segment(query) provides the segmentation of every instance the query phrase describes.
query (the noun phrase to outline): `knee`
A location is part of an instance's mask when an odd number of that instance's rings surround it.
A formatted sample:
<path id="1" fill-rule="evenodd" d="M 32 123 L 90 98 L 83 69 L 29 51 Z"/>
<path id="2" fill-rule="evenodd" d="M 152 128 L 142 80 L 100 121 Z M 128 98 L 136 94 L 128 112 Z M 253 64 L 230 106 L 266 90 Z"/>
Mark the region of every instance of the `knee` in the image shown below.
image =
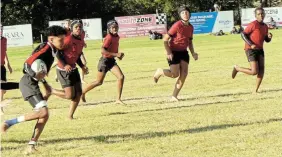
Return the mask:
<path id="1" fill-rule="evenodd" d="M 258 74 L 258 70 L 254 69 L 252 69 L 251 74 L 252 75 L 257 75 Z"/>
<path id="2" fill-rule="evenodd" d="M 47 107 L 45 107 L 41 109 L 39 113 L 40 114 L 39 117 L 42 118 L 46 119 L 46 122 L 48 120 L 49 116 L 49 112 Z"/>
<path id="3" fill-rule="evenodd" d="M 103 83 L 103 81 L 102 80 L 99 80 L 95 81 L 95 83 L 97 86 L 101 86 Z"/>
<path id="4" fill-rule="evenodd" d="M 179 73 L 175 72 L 176 73 L 172 73 L 172 78 L 178 78 L 179 77 Z"/>
<path id="5" fill-rule="evenodd" d="M 186 70 L 181 72 L 183 73 L 181 74 L 183 77 L 187 77 L 188 73 L 188 71 Z"/>
<path id="6" fill-rule="evenodd" d="M 71 93 L 67 93 L 65 94 L 65 98 L 69 100 L 73 99 L 74 96 L 72 95 L 74 95 L 72 91 Z"/>
<path id="7" fill-rule="evenodd" d="M 125 76 L 124 75 L 120 75 L 118 78 L 118 80 L 122 80 L 122 82 L 125 78 Z"/>

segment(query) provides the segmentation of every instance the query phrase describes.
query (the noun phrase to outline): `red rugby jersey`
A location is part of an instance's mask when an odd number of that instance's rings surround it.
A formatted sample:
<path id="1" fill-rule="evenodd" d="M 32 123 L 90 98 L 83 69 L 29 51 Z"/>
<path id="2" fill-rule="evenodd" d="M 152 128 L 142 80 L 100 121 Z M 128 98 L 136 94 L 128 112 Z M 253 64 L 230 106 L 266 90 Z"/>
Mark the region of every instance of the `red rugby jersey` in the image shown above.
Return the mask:
<path id="1" fill-rule="evenodd" d="M 168 34 L 171 38 L 169 45 L 172 51 L 185 51 L 189 45 L 193 38 L 193 33 L 194 29 L 192 25 L 189 22 L 189 25 L 184 25 L 182 21 L 177 21 L 170 29 L 168 32 Z"/>
<path id="2" fill-rule="evenodd" d="M 244 31 L 244 34 L 248 35 L 250 40 L 251 40 L 258 50 L 259 49 L 263 49 L 263 45 L 266 37 L 267 37 L 268 33 L 268 28 L 266 24 L 265 23 L 261 23 L 256 20 L 252 22 L 248 24 L 248 25 Z M 251 46 L 246 43 L 245 44 L 245 50 L 251 49 Z"/>
<path id="3" fill-rule="evenodd" d="M 103 43 L 103 47 L 108 51 L 114 53 L 118 53 L 119 44 L 119 40 L 120 38 L 117 34 L 116 36 L 111 34 L 107 34 L 107 35 L 104 39 Z M 103 57 L 108 58 L 115 58 L 112 56 L 107 54 L 103 54 Z"/>
<path id="4" fill-rule="evenodd" d="M 76 67 L 76 63 L 82 53 L 82 50 L 84 45 L 84 41 L 73 36 L 74 35 L 68 35 L 70 36 L 66 36 L 64 43 L 65 47 L 63 56 L 66 63 L 67 64 L 71 65 L 74 69 Z M 64 69 L 64 65 L 59 60 L 58 62 L 58 67 L 62 69 Z"/>
<path id="5" fill-rule="evenodd" d="M 1 65 L 4 65 L 5 63 L 5 58 L 7 54 L 6 55 L 7 49 L 7 38 L 3 37 L 1 37 Z"/>

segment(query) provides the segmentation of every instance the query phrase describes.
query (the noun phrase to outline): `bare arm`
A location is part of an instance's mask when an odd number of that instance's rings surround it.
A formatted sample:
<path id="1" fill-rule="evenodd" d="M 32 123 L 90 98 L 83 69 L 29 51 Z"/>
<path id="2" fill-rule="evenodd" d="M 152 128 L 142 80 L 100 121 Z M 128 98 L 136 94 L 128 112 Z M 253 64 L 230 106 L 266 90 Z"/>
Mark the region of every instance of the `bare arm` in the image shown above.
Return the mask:
<path id="1" fill-rule="evenodd" d="M 169 41 L 171 37 L 167 34 L 165 34 L 164 38 L 163 38 L 165 50 L 166 50 L 167 54 L 168 55 L 172 54 L 172 52 L 169 46 Z"/>
<path id="2" fill-rule="evenodd" d="M 249 38 L 249 35 L 245 34 L 247 33 L 242 32 L 241 35 L 242 39 L 250 46 L 254 44 L 253 43 Z"/>
<path id="3" fill-rule="evenodd" d="M 10 73 L 12 73 L 12 71 L 13 71 L 11 66 L 10 65 L 9 58 L 8 60 L 8 56 L 7 53 L 5 58 L 6 62 L 6 63 Z"/>
<path id="4" fill-rule="evenodd" d="M 193 42 L 191 41 L 188 47 L 192 55 L 195 53 L 194 49 Z"/>
<path id="5" fill-rule="evenodd" d="M 87 63 L 84 53 L 82 51 L 81 57 L 80 57 L 83 64 L 86 65 Z"/>
<path id="6" fill-rule="evenodd" d="M 198 60 L 198 54 L 196 53 L 195 52 L 192 40 L 191 38 L 190 43 L 188 47 L 194 59 L 194 60 Z"/>

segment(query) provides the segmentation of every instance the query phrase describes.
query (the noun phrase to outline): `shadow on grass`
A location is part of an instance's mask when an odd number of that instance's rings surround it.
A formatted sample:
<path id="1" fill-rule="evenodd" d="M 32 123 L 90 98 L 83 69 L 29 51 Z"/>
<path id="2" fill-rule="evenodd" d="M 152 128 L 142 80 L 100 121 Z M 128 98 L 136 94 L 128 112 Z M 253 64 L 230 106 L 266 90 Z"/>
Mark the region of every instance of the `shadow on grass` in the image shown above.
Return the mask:
<path id="1" fill-rule="evenodd" d="M 126 112 L 113 112 L 106 115 L 104 116 L 115 115 L 121 115 L 135 113 L 149 112 L 160 111 L 176 109 L 187 108 L 195 107 L 200 106 L 216 105 L 220 104 L 229 103 L 238 102 L 242 102 L 250 100 L 250 99 L 245 100 L 237 99 L 238 100 L 221 101 L 212 102 L 204 103 L 196 103 L 192 105 L 187 105 L 171 107 L 160 108 L 154 109 L 142 110 Z M 275 97 L 264 97 L 256 100 L 260 100 L 273 99 L 277 97 Z"/>
<path id="2" fill-rule="evenodd" d="M 116 112 L 110 113 L 107 115 L 114 115 L 125 114 L 134 113 L 149 112 L 159 111 L 170 110 L 174 109 L 189 108 L 197 106 L 200 106 L 213 105 L 227 103 L 236 102 L 245 101 L 243 100 L 233 100 L 229 101 L 219 101 L 215 102 L 201 103 L 195 103 L 197 104 L 186 106 L 188 105 L 178 106 L 173 107 L 159 108 L 155 109 L 141 110 L 129 112 Z"/>
<path id="3" fill-rule="evenodd" d="M 247 95 L 252 93 L 250 92 L 239 92 L 237 93 L 231 93 L 219 94 L 203 96 L 195 97 L 186 98 L 179 100 L 182 101 L 186 101 L 200 99 L 212 98 L 219 97 L 225 97 L 234 96 Z M 161 95 L 163 96 L 156 96 L 140 97 L 136 97 L 124 99 L 123 100 L 126 104 L 127 102 L 125 101 L 139 101 L 143 100 L 150 101 L 150 99 L 168 98 L 168 96 L 167 96 Z M 106 104 L 110 103 L 114 103 L 116 101 L 110 100 L 106 100 L 108 101 L 103 101 L 91 103 L 81 103 L 80 106 L 92 106 Z M 275 92 L 282 91 L 282 89 L 270 89 L 262 91 L 262 93 L 273 92 Z M 68 108 L 68 106 L 64 107 L 54 108 L 55 109 Z M 122 114 L 126 114 L 131 112 L 119 112 Z M 119 113 L 117 113 L 111 113 L 108 115 L 115 115 Z M 196 104 L 192 106 L 198 106 L 202 104 L 200 104 Z M 168 103 L 175 103 L 173 102 L 165 102 Z M 228 103 L 228 101 L 226 102 L 221 102 L 224 103 Z M 160 109 L 158 110 L 162 110 L 164 109 Z M 145 111 L 141 111 L 139 112 L 143 112 Z M 162 102 L 159 103 L 163 103 L 163 100 Z M 173 108 L 170 109 L 174 109 L 174 106 Z M 210 105 L 210 103 L 207 104 Z M 177 108 L 176 106 L 175 108 Z M 52 109 L 51 107 L 50 109 Z"/>
<path id="4" fill-rule="evenodd" d="M 77 142 L 87 140 L 92 140 L 97 142 L 110 144 L 115 143 L 125 142 L 127 141 L 134 140 L 149 139 L 159 137 L 164 137 L 173 135 L 184 134 L 193 134 L 207 132 L 217 130 L 228 129 L 228 128 L 245 126 L 259 124 L 265 124 L 275 122 L 282 121 L 282 118 L 274 118 L 266 121 L 260 121 L 247 123 L 229 124 L 213 125 L 202 127 L 187 129 L 174 131 L 170 131 L 164 132 L 165 131 L 157 132 L 150 132 L 138 134 L 128 134 L 110 135 L 88 136 L 81 137 L 65 138 L 53 139 L 43 140 L 39 142 L 43 144 L 48 144 L 64 143 L 68 142 Z M 2 144 L 5 143 L 26 143 L 26 141 L 17 140 L 13 139 L 14 140 L 4 141 L 2 139 Z M 7 147 L 3 146 L 2 145 L 1 150 L 10 150 L 19 149 L 22 147 Z"/>

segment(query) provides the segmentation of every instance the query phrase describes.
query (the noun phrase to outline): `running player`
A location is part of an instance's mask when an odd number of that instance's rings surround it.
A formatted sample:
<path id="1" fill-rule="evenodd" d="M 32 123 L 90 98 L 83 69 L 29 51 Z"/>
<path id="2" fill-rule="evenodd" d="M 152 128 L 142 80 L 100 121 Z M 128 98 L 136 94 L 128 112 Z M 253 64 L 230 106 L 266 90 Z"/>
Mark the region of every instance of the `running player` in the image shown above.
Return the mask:
<path id="1" fill-rule="evenodd" d="M 83 27 L 83 21 L 81 20 L 78 21 L 80 22 L 82 26 L 82 30 L 81 39 L 82 40 L 84 41 L 84 48 L 87 48 L 87 44 L 86 43 L 84 39 L 85 39 L 86 33 Z M 81 60 L 84 65 L 85 65 L 86 67 L 87 63 L 84 53 L 82 52 L 81 56 Z M 82 70 L 81 77 L 82 83 L 86 83 L 84 79 L 85 77 L 84 76 L 88 74 L 86 72 L 85 74 Z"/>
<path id="2" fill-rule="evenodd" d="M 125 104 L 121 101 L 121 97 L 124 81 L 124 76 L 120 68 L 117 64 L 115 58 L 115 57 L 121 60 L 124 56 L 124 53 L 120 52 L 119 51 L 119 38 L 118 31 L 119 27 L 117 22 L 114 20 L 110 20 L 107 24 L 108 33 L 104 40 L 103 45 L 101 49 L 102 56 L 99 61 L 98 67 L 98 71 L 96 80 L 88 85 L 83 91 L 82 96 L 82 102 L 86 102 L 85 96 L 87 92 L 88 92 L 94 88 L 103 84 L 103 81 L 108 71 L 110 71 L 117 77 L 118 89 L 118 93 L 116 101 L 116 103 L 121 104 Z"/>
<path id="3" fill-rule="evenodd" d="M 21 79 L 19 85 L 24 100 L 29 102 L 33 108 L 34 112 L 12 119 L 5 121 L 1 127 L 2 132 L 6 132 L 7 129 L 16 124 L 26 121 L 37 120 L 28 148 L 27 153 L 32 153 L 36 151 L 35 147 L 38 140 L 43 130 L 45 125 L 47 122 L 49 117 L 49 113 L 46 101 L 50 95 L 51 91 L 51 87 L 49 86 L 44 78 L 48 73 L 54 61 L 54 56 L 55 58 L 57 52 L 63 48 L 64 38 L 66 33 L 65 29 L 59 26 L 52 26 L 47 29 L 48 42 L 40 44 L 32 53 L 32 55 L 25 61 L 24 66 L 24 70 L 23 68 L 24 75 Z M 43 60 L 47 67 L 47 71 L 43 71 L 36 73 L 31 69 L 31 65 L 37 59 Z M 43 83 L 46 93 L 43 97 L 38 84 L 40 80 Z"/>
<path id="4" fill-rule="evenodd" d="M 3 37 L 3 28 L 2 24 L 0 24 L 0 28 L 1 42 L 1 74 L 0 72 L 1 79 L 1 83 L 3 83 L 7 81 L 6 75 L 6 71 L 5 62 L 7 67 L 11 75 L 12 71 L 12 68 L 11 68 L 7 53 L 7 38 Z M 3 97 L 6 92 L 5 90 L 0 89 L 0 102 L 3 101 Z M 3 109 L 1 106 L 1 114 L 3 114 Z M 5 61 L 6 59 L 6 63 Z"/>
<path id="5" fill-rule="evenodd" d="M 187 47 L 188 47 L 194 59 L 197 60 L 198 58 L 198 54 L 194 52 L 193 41 L 193 30 L 194 30 L 193 26 L 189 23 L 189 18 L 190 20 L 191 13 L 188 7 L 184 6 L 180 6 L 178 10 L 179 15 L 181 19 L 175 23 L 164 37 L 164 46 L 166 50 L 167 54 L 167 58 L 170 69 L 160 69 L 162 68 L 157 69 L 157 70 L 154 75 L 154 80 L 156 84 L 161 76 L 165 76 L 173 78 L 178 78 L 172 95 L 172 101 L 179 101 L 177 97 L 183 85 L 188 74 L 189 56 L 187 49 Z"/>
<path id="6" fill-rule="evenodd" d="M 257 75 L 257 80 L 256 87 L 254 93 L 257 93 L 263 78 L 265 69 L 264 49 L 263 48 L 264 41 L 269 42 L 270 42 L 272 38 L 272 34 L 268 32 L 268 28 L 266 24 L 263 21 L 265 17 L 265 13 L 264 9 L 259 7 L 255 9 L 255 14 L 256 20 L 250 23 L 247 27 L 241 34 L 242 37 L 245 42 L 245 50 L 247 57 L 248 60 L 250 64 L 250 68 L 239 67 L 238 65 L 235 65 L 232 72 L 232 76 L 233 80 L 235 78 L 237 73 L 242 72 L 249 75 Z"/>
<path id="7" fill-rule="evenodd" d="M 64 26 L 63 26 L 65 29 L 67 33 L 66 36 L 67 36 L 71 35 L 70 24 L 71 24 L 71 20 L 69 19 L 65 19 L 64 22 Z M 54 62 L 54 63 L 51 68 L 53 68 L 57 66 L 57 62 Z M 56 74 L 55 77 L 55 81 L 58 82 L 58 78 Z"/>
<path id="8" fill-rule="evenodd" d="M 73 116 L 76 109 L 79 103 L 82 91 L 80 75 L 76 65 L 77 64 L 79 65 L 84 73 L 88 73 L 88 69 L 82 62 L 80 57 L 82 53 L 82 50 L 84 45 L 84 41 L 82 40 L 81 39 L 82 27 L 78 20 L 74 20 L 71 24 L 71 35 L 70 35 L 65 38 L 64 45 L 64 52 L 60 54 L 61 58 L 58 62 L 57 71 L 57 75 L 62 87 L 65 90 L 52 89 L 52 94 L 53 94 L 62 98 L 71 100 L 72 101 L 72 105 L 70 107 L 69 115 L 69 119 L 73 119 Z"/>

